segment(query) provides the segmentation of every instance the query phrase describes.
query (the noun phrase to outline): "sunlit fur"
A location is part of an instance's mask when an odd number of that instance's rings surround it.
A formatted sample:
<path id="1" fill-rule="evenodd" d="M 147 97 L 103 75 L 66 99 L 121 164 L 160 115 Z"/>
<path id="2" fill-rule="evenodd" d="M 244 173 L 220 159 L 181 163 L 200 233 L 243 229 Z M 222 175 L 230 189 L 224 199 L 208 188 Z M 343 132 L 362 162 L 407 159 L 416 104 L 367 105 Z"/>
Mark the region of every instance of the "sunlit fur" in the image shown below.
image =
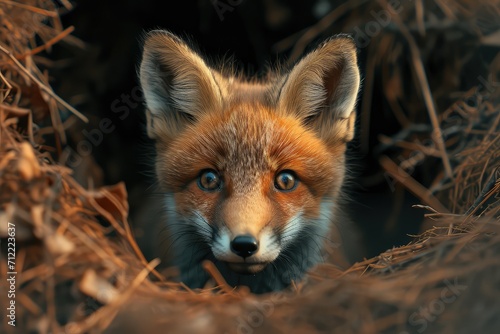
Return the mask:
<path id="1" fill-rule="evenodd" d="M 301 278 L 307 269 L 323 260 L 328 241 L 337 240 L 333 227 L 341 213 L 341 189 L 345 174 L 345 145 L 354 136 L 355 106 L 359 80 L 354 42 L 344 36 L 330 39 L 305 56 L 290 70 L 270 75 L 266 82 L 246 81 L 235 74 L 225 73 L 211 67 L 181 39 L 165 31 L 153 31 L 147 35 L 140 71 L 140 80 L 146 99 L 149 136 L 156 140 L 156 174 L 165 198 L 166 216 L 162 221 L 169 229 L 170 244 L 185 283 L 194 288 L 204 286 L 209 276 L 201 269 L 201 261 L 212 260 L 230 285 L 247 285 L 256 293 L 282 289 Z M 231 252 L 229 244 L 234 237 L 243 234 L 253 235 L 260 243 L 257 253 L 244 259 Z M 223 182 L 220 191 L 208 192 L 200 189 L 196 180 L 204 169 L 213 169 L 220 173 Z M 287 193 L 276 189 L 274 179 L 283 170 L 292 170 L 298 178 L 298 186 Z M 231 271 L 225 262 L 264 263 L 263 269 L 253 275 L 244 275 Z"/>

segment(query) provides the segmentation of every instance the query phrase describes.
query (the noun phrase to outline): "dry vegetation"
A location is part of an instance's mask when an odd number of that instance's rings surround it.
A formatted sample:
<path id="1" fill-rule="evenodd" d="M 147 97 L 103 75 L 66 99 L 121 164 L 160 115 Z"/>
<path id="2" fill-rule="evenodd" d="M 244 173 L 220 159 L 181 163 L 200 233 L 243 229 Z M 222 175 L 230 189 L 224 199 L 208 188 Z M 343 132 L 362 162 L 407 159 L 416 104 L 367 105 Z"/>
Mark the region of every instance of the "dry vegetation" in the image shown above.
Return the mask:
<path id="1" fill-rule="evenodd" d="M 256 296 L 243 289 L 232 290 L 207 266 L 222 287 L 214 290 L 190 291 L 179 284 L 165 281 L 154 269 L 158 262 L 147 263 L 136 246 L 127 221 L 128 205 L 124 184 L 98 189 L 84 189 L 71 177 L 72 171 L 57 161 L 65 141 L 66 124 L 61 121 L 61 113 L 74 113 L 67 122 L 85 118 L 56 95 L 49 86 L 47 73 L 40 71 L 36 64 L 45 61 L 37 55 L 59 40 L 78 44 L 60 24 L 56 7 L 48 0 L 12 1 L 0 0 L 0 177 L 0 235 L 3 241 L 7 236 L 7 222 L 16 223 L 16 328 L 7 325 L 8 318 L 2 317 L 2 332 L 79 333 L 169 332 L 238 333 L 270 332 L 415 333 L 492 333 L 500 329 L 500 122 L 499 87 L 495 79 L 500 70 L 500 5 L 498 1 L 412 1 L 370 45 L 364 97 L 373 93 L 370 70 L 386 72 L 383 90 L 390 110 L 401 123 L 401 131 L 394 136 L 380 138 L 381 163 L 388 173 L 420 198 L 431 227 L 408 245 L 388 250 L 376 257 L 357 264 L 343 272 L 328 264 L 321 265 L 302 282 L 283 293 Z M 353 25 L 369 22 L 368 12 L 389 6 L 386 2 L 353 1 L 330 14 L 316 26 L 301 33 L 295 53 L 314 35 L 326 30 L 338 16 Z M 485 45 L 496 51 L 483 85 L 459 93 L 462 68 L 478 48 Z M 460 43 L 473 43 L 465 51 L 445 50 L 439 37 L 453 33 Z M 448 60 L 430 80 L 424 71 L 434 51 Z M 433 166 L 428 186 L 413 178 L 411 171 L 423 164 Z M 2 310 L 7 307 L 6 280 L 2 278 Z M 0 262 L 2 276 L 7 272 L 7 261 Z M 364 103 L 363 118 L 369 118 L 369 108 Z M 425 40 L 426 48 L 417 47 L 417 39 Z M 54 145 L 43 144 L 46 137 L 52 138 Z M 417 91 L 408 98 L 405 89 Z M 434 145 L 423 144 L 429 137 Z"/>

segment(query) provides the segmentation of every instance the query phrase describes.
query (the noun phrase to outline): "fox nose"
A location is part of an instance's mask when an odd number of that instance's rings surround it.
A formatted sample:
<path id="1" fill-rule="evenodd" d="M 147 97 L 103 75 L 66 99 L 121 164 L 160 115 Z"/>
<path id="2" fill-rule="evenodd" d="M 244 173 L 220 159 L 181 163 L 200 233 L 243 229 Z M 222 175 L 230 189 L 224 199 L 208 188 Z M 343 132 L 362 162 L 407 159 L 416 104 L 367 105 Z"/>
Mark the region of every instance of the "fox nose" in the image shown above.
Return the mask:
<path id="1" fill-rule="evenodd" d="M 253 236 L 249 235 L 239 235 L 232 240 L 230 245 L 232 252 L 241 257 L 245 258 L 250 256 L 257 252 L 259 246 L 257 240 Z"/>

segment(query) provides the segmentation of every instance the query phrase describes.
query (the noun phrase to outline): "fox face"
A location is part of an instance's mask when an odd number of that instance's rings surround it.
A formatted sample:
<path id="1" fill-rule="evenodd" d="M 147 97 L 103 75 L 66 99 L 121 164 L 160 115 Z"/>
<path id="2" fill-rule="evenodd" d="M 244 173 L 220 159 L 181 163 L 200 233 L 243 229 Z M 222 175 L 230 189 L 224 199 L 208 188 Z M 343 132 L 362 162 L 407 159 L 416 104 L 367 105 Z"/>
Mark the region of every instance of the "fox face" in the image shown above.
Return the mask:
<path id="1" fill-rule="evenodd" d="M 183 281 L 193 288 L 202 287 L 209 278 L 200 265 L 205 260 L 213 261 L 228 283 L 234 285 L 248 285 L 253 292 L 280 290 L 301 277 L 309 268 L 321 261 L 332 226 L 340 218 L 341 189 L 345 174 L 345 144 L 354 137 L 355 103 L 360 81 L 355 46 L 350 38 L 341 36 L 330 39 L 305 56 L 290 69 L 271 74 L 266 80 L 247 80 L 235 74 L 208 65 L 205 60 L 181 39 L 166 31 L 154 31 L 147 34 L 140 70 L 140 82 L 145 95 L 148 135 L 156 141 L 156 175 L 163 194 L 166 214 L 162 223 L 168 226 L 171 242 Z"/>

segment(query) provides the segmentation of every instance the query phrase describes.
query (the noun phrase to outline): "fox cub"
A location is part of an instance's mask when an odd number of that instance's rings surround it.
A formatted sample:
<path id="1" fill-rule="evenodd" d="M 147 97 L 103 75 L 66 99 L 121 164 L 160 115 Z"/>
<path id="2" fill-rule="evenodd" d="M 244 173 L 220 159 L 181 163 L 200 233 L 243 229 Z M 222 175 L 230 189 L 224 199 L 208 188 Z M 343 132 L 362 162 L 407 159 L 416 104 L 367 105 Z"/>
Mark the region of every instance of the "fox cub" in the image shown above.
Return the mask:
<path id="1" fill-rule="evenodd" d="M 345 161 L 346 144 L 354 137 L 355 107 L 360 81 L 355 45 L 350 37 L 334 36 L 306 55 L 291 68 L 270 74 L 266 80 L 250 80 L 210 65 L 182 39 L 166 31 L 152 31 L 146 36 L 139 76 L 146 103 L 147 134 L 155 141 L 156 151 L 155 169 L 165 211 L 165 217 L 158 218 L 168 229 L 174 259 L 181 272 L 181 280 L 192 288 L 204 287 L 209 278 L 201 265 L 204 260 L 212 260 L 230 286 L 246 285 L 254 292 L 259 293 L 283 289 L 301 278 L 307 270 L 338 250 L 332 250 L 340 232 L 335 226 L 344 223 L 341 208 L 342 198 L 341 189 L 346 172 Z"/>

